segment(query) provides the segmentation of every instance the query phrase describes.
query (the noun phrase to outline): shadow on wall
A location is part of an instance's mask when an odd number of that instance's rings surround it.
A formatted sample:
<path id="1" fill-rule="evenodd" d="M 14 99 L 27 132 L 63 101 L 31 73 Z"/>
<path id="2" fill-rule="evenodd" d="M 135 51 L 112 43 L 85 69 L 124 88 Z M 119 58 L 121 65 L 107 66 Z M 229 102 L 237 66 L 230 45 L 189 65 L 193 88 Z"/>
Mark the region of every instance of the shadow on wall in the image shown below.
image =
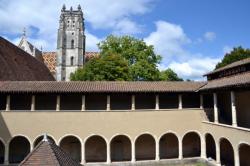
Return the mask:
<path id="1" fill-rule="evenodd" d="M 5 142 L 6 144 L 8 140 L 12 137 L 8 128 L 3 117 L 2 112 L 0 112 L 0 138 L 2 138 Z"/>

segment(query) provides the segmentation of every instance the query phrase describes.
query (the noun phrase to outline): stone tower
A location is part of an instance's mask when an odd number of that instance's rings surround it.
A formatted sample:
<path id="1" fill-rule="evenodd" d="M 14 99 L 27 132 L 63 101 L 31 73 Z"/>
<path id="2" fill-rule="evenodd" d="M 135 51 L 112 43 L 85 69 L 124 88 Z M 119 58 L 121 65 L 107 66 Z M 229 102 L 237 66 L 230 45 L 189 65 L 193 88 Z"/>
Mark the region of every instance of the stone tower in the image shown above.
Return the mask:
<path id="1" fill-rule="evenodd" d="M 77 10 L 73 10 L 71 6 L 70 10 L 66 10 L 66 8 L 64 4 L 61 11 L 61 14 L 59 24 L 58 34 L 57 45 L 57 56 L 56 73 L 56 77 L 57 81 L 69 81 L 70 79 L 70 74 L 74 72 L 80 67 L 82 67 L 84 62 L 85 48 L 84 22 L 83 13 L 80 5 L 79 4 Z"/>

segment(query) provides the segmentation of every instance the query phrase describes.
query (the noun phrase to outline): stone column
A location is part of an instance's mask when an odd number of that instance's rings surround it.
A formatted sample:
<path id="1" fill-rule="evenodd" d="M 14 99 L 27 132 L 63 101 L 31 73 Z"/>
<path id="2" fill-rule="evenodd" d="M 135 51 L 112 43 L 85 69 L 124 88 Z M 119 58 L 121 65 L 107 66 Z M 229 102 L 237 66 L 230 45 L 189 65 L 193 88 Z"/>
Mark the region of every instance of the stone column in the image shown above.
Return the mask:
<path id="1" fill-rule="evenodd" d="M 232 117 L 232 125 L 235 127 L 237 127 L 237 115 L 236 111 L 235 96 L 235 92 L 233 91 L 231 91 L 230 95 L 231 93 L 231 103 Z"/>
<path id="2" fill-rule="evenodd" d="M 134 111 L 135 109 L 135 95 L 132 95 L 131 102 L 131 110 Z"/>
<path id="3" fill-rule="evenodd" d="M 35 95 L 32 95 L 31 100 L 31 111 L 35 111 Z"/>
<path id="4" fill-rule="evenodd" d="M 85 157 L 85 148 L 84 143 L 81 143 L 81 163 L 83 166 L 86 162 Z"/>
<path id="5" fill-rule="evenodd" d="M 156 150 L 155 148 L 156 153 L 155 160 L 158 161 L 160 160 L 159 151 L 159 141 L 157 139 L 156 143 L 156 147 L 155 145 Z"/>
<path id="6" fill-rule="evenodd" d="M 110 157 L 111 153 L 110 152 L 110 144 L 108 142 L 107 147 L 107 162 L 106 160 L 107 164 L 110 164 L 111 162 L 111 158 Z"/>
<path id="7" fill-rule="evenodd" d="M 182 95 L 180 93 L 178 96 L 179 104 L 178 109 L 182 109 Z"/>
<path id="8" fill-rule="evenodd" d="M 217 94 L 215 93 L 213 93 L 214 109 L 214 122 L 217 123 L 218 123 L 218 113 L 217 100 Z"/>
<path id="9" fill-rule="evenodd" d="M 201 143 L 201 158 L 206 159 L 207 158 L 206 155 L 206 145 L 205 141 L 203 137 L 200 137 Z"/>
<path id="10" fill-rule="evenodd" d="M 204 95 L 200 94 L 200 109 L 203 109 L 203 96 Z"/>
<path id="11" fill-rule="evenodd" d="M 7 165 L 9 164 L 9 146 L 7 143 L 5 146 L 4 160 L 4 164 Z"/>
<path id="12" fill-rule="evenodd" d="M 81 111 L 85 111 L 85 95 L 82 95 L 82 102 Z"/>
<path id="13" fill-rule="evenodd" d="M 132 156 L 130 157 L 132 158 L 131 161 L 133 164 L 136 160 L 135 153 L 135 141 L 132 141 L 132 145 L 131 152 Z"/>
<path id="14" fill-rule="evenodd" d="M 182 142 L 182 138 L 178 138 L 179 144 L 179 158 L 180 160 L 183 159 L 183 155 Z"/>
<path id="15" fill-rule="evenodd" d="M 159 95 L 157 93 L 156 97 L 155 102 L 156 100 L 155 106 L 155 110 L 159 110 Z"/>
<path id="16" fill-rule="evenodd" d="M 109 111 L 110 111 L 110 95 L 107 95 L 107 101 L 106 110 Z"/>
<path id="17" fill-rule="evenodd" d="M 6 100 L 6 111 L 10 111 L 10 95 L 7 95 Z"/>
<path id="18" fill-rule="evenodd" d="M 220 159 L 220 143 L 216 143 L 216 161 L 217 165 L 220 165 L 221 164 Z"/>
<path id="19" fill-rule="evenodd" d="M 56 111 L 60 111 L 60 95 L 57 95 L 56 104 Z"/>
<path id="20" fill-rule="evenodd" d="M 234 156 L 235 166 L 240 166 L 239 153 L 239 151 L 237 147 L 235 148 L 234 149 Z"/>

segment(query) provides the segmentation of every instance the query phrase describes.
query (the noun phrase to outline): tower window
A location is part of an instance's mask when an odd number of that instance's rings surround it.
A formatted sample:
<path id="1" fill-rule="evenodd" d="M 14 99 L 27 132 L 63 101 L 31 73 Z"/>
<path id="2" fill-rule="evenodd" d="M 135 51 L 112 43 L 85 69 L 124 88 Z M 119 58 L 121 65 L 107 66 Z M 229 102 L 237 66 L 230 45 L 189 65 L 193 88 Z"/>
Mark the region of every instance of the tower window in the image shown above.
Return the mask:
<path id="1" fill-rule="evenodd" d="M 73 50 L 74 46 L 74 40 L 71 40 L 71 47 Z"/>
<path id="2" fill-rule="evenodd" d="M 74 57 L 71 57 L 70 61 L 70 65 L 73 66 L 74 62 Z"/>

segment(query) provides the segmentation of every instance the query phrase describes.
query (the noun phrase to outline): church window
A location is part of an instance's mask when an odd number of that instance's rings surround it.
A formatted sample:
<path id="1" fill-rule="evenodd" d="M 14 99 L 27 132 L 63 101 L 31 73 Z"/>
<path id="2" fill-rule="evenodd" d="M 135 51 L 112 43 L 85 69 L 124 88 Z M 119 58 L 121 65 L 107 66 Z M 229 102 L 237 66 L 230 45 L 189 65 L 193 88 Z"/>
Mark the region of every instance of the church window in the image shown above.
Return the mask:
<path id="1" fill-rule="evenodd" d="M 74 32 L 71 34 L 74 35 Z"/>
<path id="2" fill-rule="evenodd" d="M 71 47 L 73 50 L 74 46 L 74 40 L 71 40 Z"/>
<path id="3" fill-rule="evenodd" d="M 71 66 L 73 66 L 74 61 L 74 57 L 71 57 L 70 62 Z"/>

